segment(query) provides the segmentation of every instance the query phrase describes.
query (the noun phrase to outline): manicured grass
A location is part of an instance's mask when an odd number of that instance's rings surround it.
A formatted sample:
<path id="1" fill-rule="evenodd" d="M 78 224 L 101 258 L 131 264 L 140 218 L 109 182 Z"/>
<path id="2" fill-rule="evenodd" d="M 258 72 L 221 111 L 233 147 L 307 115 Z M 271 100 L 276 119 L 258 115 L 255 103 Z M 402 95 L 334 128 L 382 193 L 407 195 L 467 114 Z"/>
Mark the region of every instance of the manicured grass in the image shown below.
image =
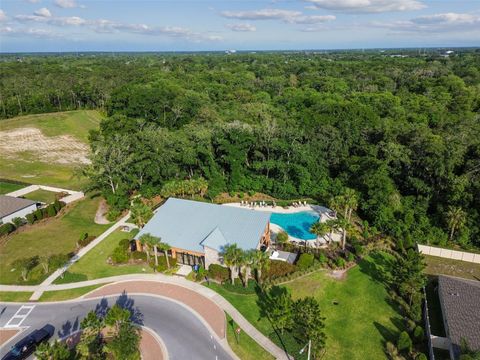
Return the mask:
<path id="1" fill-rule="evenodd" d="M 0 294 L 0 301 L 7 302 L 26 302 L 30 300 L 28 299 L 32 296 L 33 292 L 7 292 L 1 291 Z"/>
<path id="2" fill-rule="evenodd" d="M 478 264 L 457 260 L 455 260 L 432 256 L 425 256 L 425 260 L 427 264 L 425 271 L 426 274 L 431 275 L 441 275 L 439 274 L 454 276 L 463 278 L 468 279 L 476 280 L 480 280 L 480 264 Z"/>
<path id="3" fill-rule="evenodd" d="M 67 164 L 51 163 L 47 161 L 39 161 L 37 154 L 30 152 L 23 152 L 19 151 L 12 157 L 0 157 L 0 173 L 4 178 L 38 184 L 56 186 L 77 190 L 83 189 L 89 180 L 83 177 L 76 176 L 76 168 L 79 164 Z M 77 111 L 22 116 L 0 121 L 0 131 L 11 130 L 21 128 L 38 128 L 45 136 L 50 137 L 62 135 L 69 135 L 86 144 L 88 143 L 88 134 L 90 130 L 98 128 L 102 116 L 96 111 L 81 110 Z"/>
<path id="4" fill-rule="evenodd" d="M 25 185 L 13 184 L 14 183 L 5 182 L 1 182 L 0 180 L 0 195 L 6 194 L 20 189 L 24 187 L 25 187 Z"/>
<path id="5" fill-rule="evenodd" d="M 244 332 L 242 330 L 238 336 L 235 331 L 238 327 L 227 313 L 226 317 L 227 321 L 227 339 L 230 347 L 239 358 L 243 360 L 265 360 L 274 359 L 274 357 L 259 345 L 249 336 Z"/>
<path id="6" fill-rule="evenodd" d="M 5 284 L 24 284 L 28 283 L 33 284 L 40 283 L 47 275 L 42 272 L 41 266 L 37 266 L 30 274 L 28 282 L 24 282 L 20 280 L 20 271 L 17 269 L 13 271 L 15 260 L 22 258 L 27 258 L 35 256 L 47 256 L 55 254 L 67 254 L 75 250 L 77 242 L 82 234 L 86 232 L 90 235 L 97 236 L 104 232 L 110 225 L 99 225 L 94 223 L 94 218 L 96 210 L 100 201 L 99 197 L 93 199 L 88 197 L 83 200 L 70 204 L 64 209 L 65 213 L 56 218 L 51 219 L 22 228 L 19 232 L 12 234 L 5 238 L 0 245 L 0 283 Z"/>
<path id="7" fill-rule="evenodd" d="M 23 197 L 34 201 L 42 202 L 48 204 L 49 204 L 55 201 L 57 193 L 51 191 L 47 191 L 42 189 L 40 189 L 24 195 Z"/>
<path id="8" fill-rule="evenodd" d="M 53 291 L 47 291 L 43 293 L 39 300 L 43 302 L 54 301 L 59 301 L 66 300 L 75 299 L 107 284 L 97 284 L 99 285 L 94 285 L 77 288 L 73 289 Z"/>
<path id="9" fill-rule="evenodd" d="M 401 318 L 394 308 L 390 305 L 387 292 L 382 279 L 383 273 L 388 269 L 390 257 L 385 254 L 375 254 L 365 259 L 357 266 L 348 271 L 346 279 L 342 280 L 333 279 L 323 270 L 293 281 L 285 285 L 291 292 L 294 299 L 313 295 L 320 303 L 325 321 L 325 332 L 327 336 L 325 356 L 321 359 L 385 359 L 384 346 L 384 341 L 395 341 L 401 326 Z M 243 315 L 263 333 L 280 345 L 279 336 L 274 334 L 272 326 L 266 318 L 260 316 L 260 310 L 257 303 L 258 299 L 258 294 L 246 295 L 240 295 L 228 292 L 222 286 L 211 283 L 210 287 L 218 292 L 234 305 Z M 289 353 L 299 359 L 304 357 L 297 353 L 301 346 L 295 343 L 292 338 L 284 334 L 282 339 Z M 339 305 L 333 304 L 335 300 Z"/>
<path id="10" fill-rule="evenodd" d="M 151 273 L 154 271 L 146 264 L 109 265 L 107 261 L 114 249 L 118 244 L 120 240 L 126 238 L 131 239 L 135 236 L 135 231 L 128 233 L 117 230 L 111 234 L 76 263 L 68 270 L 70 273 L 78 275 L 82 276 L 84 280 L 90 280 L 98 278 L 135 273 Z M 60 279 L 54 283 L 65 283 Z"/>

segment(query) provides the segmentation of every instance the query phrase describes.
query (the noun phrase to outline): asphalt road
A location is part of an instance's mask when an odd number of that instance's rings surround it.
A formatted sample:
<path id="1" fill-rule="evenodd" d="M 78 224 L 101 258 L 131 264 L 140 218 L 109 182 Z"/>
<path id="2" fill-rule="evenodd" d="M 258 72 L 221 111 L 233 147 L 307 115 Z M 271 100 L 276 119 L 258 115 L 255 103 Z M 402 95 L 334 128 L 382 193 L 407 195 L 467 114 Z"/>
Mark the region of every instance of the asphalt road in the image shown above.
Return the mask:
<path id="1" fill-rule="evenodd" d="M 91 309 L 101 313 L 117 302 L 124 307 L 131 309 L 134 314 L 134 321 L 155 331 L 162 339 L 168 351 L 169 358 L 173 360 L 200 359 L 210 359 L 215 360 L 232 359 L 207 328 L 193 313 L 184 307 L 170 300 L 147 296 L 120 296 L 116 295 L 101 299 L 80 301 L 74 302 L 9 304 L 0 302 L 0 327 L 4 327 L 7 323 L 16 324 L 21 321 L 22 317 L 12 318 L 22 305 L 31 305 L 35 306 L 19 325 L 29 327 L 26 331 L 5 344 L 0 349 L 0 358 L 17 342 L 34 330 L 43 327 L 46 323 L 55 326 L 55 337 L 65 337 L 79 329 L 81 320 Z M 20 314 L 26 314 L 29 309 L 25 309 Z"/>

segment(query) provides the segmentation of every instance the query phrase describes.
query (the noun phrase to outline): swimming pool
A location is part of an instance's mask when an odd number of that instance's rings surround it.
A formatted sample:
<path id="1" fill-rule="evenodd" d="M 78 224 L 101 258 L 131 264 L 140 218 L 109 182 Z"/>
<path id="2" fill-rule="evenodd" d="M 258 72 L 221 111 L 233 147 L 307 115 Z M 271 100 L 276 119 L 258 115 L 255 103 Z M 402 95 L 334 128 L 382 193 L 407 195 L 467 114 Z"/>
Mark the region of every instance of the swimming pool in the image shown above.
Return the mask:
<path id="1" fill-rule="evenodd" d="M 288 213 L 272 213 L 270 218 L 271 222 L 279 226 L 285 230 L 288 234 L 294 237 L 304 240 L 311 240 L 316 239 L 316 235 L 312 234 L 309 230 L 314 223 L 318 222 L 319 216 L 316 212 L 310 211 L 302 211 L 304 212 Z"/>

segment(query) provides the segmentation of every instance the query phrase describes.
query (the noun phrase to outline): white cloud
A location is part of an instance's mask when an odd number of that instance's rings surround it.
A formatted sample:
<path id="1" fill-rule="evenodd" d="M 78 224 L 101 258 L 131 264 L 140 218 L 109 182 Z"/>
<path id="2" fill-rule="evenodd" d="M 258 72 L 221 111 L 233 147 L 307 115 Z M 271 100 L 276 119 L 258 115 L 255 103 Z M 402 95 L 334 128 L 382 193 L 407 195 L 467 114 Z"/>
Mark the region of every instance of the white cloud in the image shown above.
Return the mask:
<path id="1" fill-rule="evenodd" d="M 64 36 L 58 33 L 52 32 L 51 30 L 35 28 L 13 28 L 8 26 L 0 28 L 0 34 L 11 36 L 24 36 L 42 38 L 59 38 Z"/>
<path id="2" fill-rule="evenodd" d="M 335 16 L 331 15 L 305 16 L 300 11 L 296 11 L 279 9 L 260 9 L 262 10 L 240 11 L 225 11 L 221 13 L 222 16 L 227 18 L 249 20 L 279 20 L 286 23 L 299 24 L 309 24 L 318 23 L 335 20 Z"/>
<path id="3" fill-rule="evenodd" d="M 34 12 L 35 15 L 43 17 L 50 17 L 52 16 L 50 11 L 46 8 L 44 7 L 40 9 L 39 9 Z"/>
<path id="4" fill-rule="evenodd" d="M 78 6 L 75 0 L 55 0 L 54 3 L 57 6 L 63 8 L 73 8 L 78 7 Z"/>
<path id="5" fill-rule="evenodd" d="M 423 9 L 427 6 L 420 1 L 416 0 L 304 0 L 314 5 L 317 9 L 324 9 L 342 12 L 361 13 L 373 13 L 394 12 L 411 11 Z"/>
<path id="6" fill-rule="evenodd" d="M 78 26 L 87 24 L 87 21 L 84 19 L 76 16 L 68 17 L 50 17 L 35 15 L 17 15 L 14 19 L 20 22 L 40 22 L 45 23 L 50 25 L 61 26 Z"/>
<path id="7" fill-rule="evenodd" d="M 455 31 L 460 32 L 465 32 L 480 31 L 480 16 L 463 13 L 442 13 L 417 17 L 409 20 L 396 21 L 391 23 L 377 22 L 370 23 L 374 26 L 389 29 L 395 32 L 439 33 L 444 32 L 451 32 Z"/>
<path id="8" fill-rule="evenodd" d="M 238 24 L 227 24 L 226 27 L 233 31 L 238 32 L 254 32 L 256 31 L 256 27 L 248 23 L 240 23 Z"/>
<path id="9" fill-rule="evenodd" d="M 0 22 L 6 21 L 7 20 L 7 16 L 5 12 L 1 9 L 0 10 Z"/>
<path id="10" fill-rule="evenodd" d="M 27 0 L 28 2 L 33 4 L 38 3 L 42 0 Z"/>

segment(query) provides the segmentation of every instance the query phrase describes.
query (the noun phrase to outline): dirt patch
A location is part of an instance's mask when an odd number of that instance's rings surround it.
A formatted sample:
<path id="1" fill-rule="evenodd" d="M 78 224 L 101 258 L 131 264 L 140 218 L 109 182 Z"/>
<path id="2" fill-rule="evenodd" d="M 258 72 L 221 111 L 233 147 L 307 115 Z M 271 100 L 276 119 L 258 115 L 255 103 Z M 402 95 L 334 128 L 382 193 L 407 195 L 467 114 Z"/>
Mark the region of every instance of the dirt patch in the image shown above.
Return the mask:
<path id="1" fill-rule="evenodd" d="M 346 278 L 348 269 L 344 269 L 346 270 L 333 270 L 328 272 L 327 275 L 337 280 L 345 280 Z"/>
<path id="2" fill-rule="evenodd" d="M 0 346 L 4 344 L 17 334 L 19 331 L 20 330 L 12 329 L 0 329 Z"/>
<path id="3" fill-rule="evenodd" d="M 23 153 L 32 153 L 36 160 L 48 163 L 67 164 L 87 164 L 90 162 L 88 158 L 89 149 L 87 145 L 81 142 L 70 135 L 65 135 L 50 137 L 45 136 L 39 129 L 33 128 L 18 128 L 18 129 L 0 132 L 0 152 L 6 157 L 16 159 L 21 158 Z"/>
<path id="4" fill-rule="evenodd" d="M 98 208 L 95 215 L 95 220 L 94 220 L 96 224 L 109 224 L 110 222 L 105 216 L 108 210 L 108 206 L 105 200 L 103 199 L 102 199 L 99 204 Z"/>

